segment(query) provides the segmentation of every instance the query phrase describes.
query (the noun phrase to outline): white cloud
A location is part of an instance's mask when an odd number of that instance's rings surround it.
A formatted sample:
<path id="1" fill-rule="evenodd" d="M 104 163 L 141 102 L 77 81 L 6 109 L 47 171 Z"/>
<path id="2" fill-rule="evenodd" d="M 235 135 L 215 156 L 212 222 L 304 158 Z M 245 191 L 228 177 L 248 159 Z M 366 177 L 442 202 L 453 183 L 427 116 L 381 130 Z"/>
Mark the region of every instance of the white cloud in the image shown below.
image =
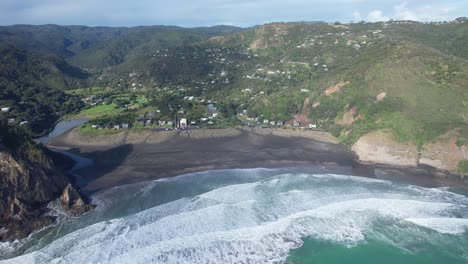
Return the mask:
<path id="1" fill-rule="evenodd" d="M 390 18 L 399 19 L 410 19 L 423 21 L 436 20 L 449 20 L 468 14 L 468 7 L 465 0 L 405 0 L 381 0 L 377 1 L 363 0 L 257 0 L 141 0 L 0 0 L 0 24 L 16 24 L 20 23 L 39 24 L 51 23 L 62 24 L 75 24 L 121 26 L 152 25 L 159 24 L 189 26 L 205 26 L 218 24 L 227 21 L 233 24 L 243 26 L 250 26 L 263 23 L 265 21 L 328 21 L 333 22 L 338 20 L 343 22 L 351 20 L 357 21 L 366 20 L 372 21 L 385 20 Z"/>
<path id="2" fill-rule="evenodd" d="M 382 11 L 380 10 L 374 10 L 370 12 L 367 17 L 367 21 L 373 22 L 382 21 L 388 21 L 389 19 L 388 17 L 384 16 Z"/>
<path id="3" fill-rule="evenodd" d="M 361 12 L 355 11 L 354 11 L 352 15 L 353 17 L 353 21 L 356 22 L 362 21 L 362 17 L 360 13 Z"/>
<path id="4" fill-rule="evenodd" d="M 458 2 L 449 3 L 449 2 L 433 4 L 433 5 L 428 4 L 424 5 L 417 5 L 409 6 L 407 2 L 400 2 L 400 3 L 393 5 L 392 8 L 388 8 L 388 12 L 385 12 L 380 9 L 375 9 L 369 12 L 365 19 L 370 22 L 385 21 L 390 19 L 403 20 L 426 21 L 434 21 L 449 20 L 453 19 L 458 16 L 461 16 L 463 8 L 461 8 Z M 357 10 L 352 13 L 353 18 L 360 14 Z M 458 6 L 459 10 L 456 10 Z"/>
<path id="5" fill-rule="evenodd" d="M 419 20 L 419 18 L 414 11 L 412 11 L 408 8 L 407 7 L 407 2 L 404 2 L 399 5 L 395 5 L 394 8 L 394 10 L 395 12 L 393 17 L 396 19 L 401 20 Z"/>

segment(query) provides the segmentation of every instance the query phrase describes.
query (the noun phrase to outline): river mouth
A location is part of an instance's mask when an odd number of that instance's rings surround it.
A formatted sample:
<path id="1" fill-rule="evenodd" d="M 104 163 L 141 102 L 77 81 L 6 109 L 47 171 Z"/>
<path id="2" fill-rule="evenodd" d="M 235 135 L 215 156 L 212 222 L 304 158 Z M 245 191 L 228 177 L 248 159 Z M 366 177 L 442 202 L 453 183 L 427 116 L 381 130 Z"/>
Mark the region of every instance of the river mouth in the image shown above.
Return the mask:
<path id="1" fill-rule="evenodd" d="M 4 247 L 1 256 L 16 257 L 12 262 L 31 263 L 46 263 L 50 262 L 67 263 L 101 262 L 106 263 L 234 263 L 321 263 L 329 257 L 325 252 L 333 252 L 347 257 L 348 250 L 353 251 L 351 257 L 357 260 L 373 252 L 370 248 L 388 255 L 388 259 L 408 260 L 437 251 L 446 252 L 436 259 L 446 259 L 450 263 L 466 263 L 468 259 L 464 249 L 468 248 L 468 199 L 466 195 L 454 193 L 450 189 L 436 188 L 427 188 L 381 180 L 319 172 L 312 169 L 307 171 L 290 168 L 277 169 L 244 169 L 209 171 L 160 180 L 117 187 L 94 194 L 92 198 L 98 205 L 97 209 L 79 218 L 70 218 L 62 216 L 58 224 L 31 237 L 28 242 L 7 253 Z M 310 252 L 323 252 L 325 255 L 315 255 Z"/>
<path id="2" fill-rule="evenodd" d="M 68 131 L 80 125 L 87 123 L 90 120 L 84 119 L 75 119 L 73 120 L 68 120 L 60 121 L 48 135 L 44 136 L 39 139 L 39 142 L 45 145 L 53 138 L 59 136 Z"/>

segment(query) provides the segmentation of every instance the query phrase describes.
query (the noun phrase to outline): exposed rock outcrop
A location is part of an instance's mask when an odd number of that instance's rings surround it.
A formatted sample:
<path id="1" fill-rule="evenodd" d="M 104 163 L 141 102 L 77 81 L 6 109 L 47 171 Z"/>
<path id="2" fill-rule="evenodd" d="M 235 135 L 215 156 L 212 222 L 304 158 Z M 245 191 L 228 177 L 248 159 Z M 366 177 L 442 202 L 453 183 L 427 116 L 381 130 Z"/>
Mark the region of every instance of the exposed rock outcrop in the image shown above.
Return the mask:
<path id="1" fill-rule="evenodd" d="M 69 183 L 65 188 L 61 196 L 60 195 L 60 200 L 62 207 L 65 211 L 68 214 L 74 216 L 82 214 L 91 209 L 95 206 L 88 203 L 84 199 L 82 195 Z"/>
<path id="2" fill-rule="evenodd" d="M 398 142 L 393 138 L 392 134 L 380 131 L 374 131 L 363 136 L 352 146 L 352 150 L 358 155 L 361 161 L 400 166 L 418 166 L 418 150 L 417 146 L 411 143 L 402 143 Z"/>
<path id="3" fill-rule="evenodd" d="M 50 202 L 62 197 L 62 204 L 65 211 L 73 216 L 85 212 L 91 208 L 78 192 L 72 187 L 64 173 L 56 166 L 51 157 L 46 150 L 32 143 L 26 143 L 14 150 L 0 149 L 0 226 L 4 229 L 0 234 L 0 241 L 10 240 L 23 238 L 27 236 L 32 232 L 37 230 L 54 222 L 54 218 L 45 214 L 50 210 L 46 207 Z"/>
<path id="4" fill-rule="evenodd" d="M 456 132 L 449 132 L 435 140 L 434 142 L 424 145 L 420 152 L 415 144 L 408 142 L 399 142 L 394 138 L 390 132 L 374 131 L 363 136 L 352 146 L 352 150 L 358 155 L 361 161 L 400 166 L 410 166 L 427 165 L 442 170 L 453 172 L 457 172 L 458 163 L 463 160 L 468 160 L 468 147 L 464 145 L 458 147 L 456 143 L 457 137 Z"/>
<path id="5" fill-rule="evenodd" d="M 325 89 L 324 94 L 327 96 L 331 95 L 342 90 L 347 85 L 351 83 L 348 81 L 345 82 L 341 81 L 343 82 L 338 82 L 338 83 L 329 87 Z"/>
<path id="6" fill-rule="evenodd" d="M 421 152 L 420 164 L 428 165 L 439 169 L 452 171 L 456 171 L 458 166 L 459 162 L 463 160 L 468 160 L 468 147 L 464 145 L 462 146 L 457 146 L 456 141 L 456 135 L 450 132 L 440 137 L 437 141 L 428 144 L 424 146 Z"/>
<path id="7" fill-rule="evenodd" d="M 355 115 L 356 117 L 357 110 L 358 110 L 356 106 L 354 106 L 345 113 L 341 119 L 338 119 L 336 123 L 343 126 L 348 126 L 353 124 L 356 120 Z"/>

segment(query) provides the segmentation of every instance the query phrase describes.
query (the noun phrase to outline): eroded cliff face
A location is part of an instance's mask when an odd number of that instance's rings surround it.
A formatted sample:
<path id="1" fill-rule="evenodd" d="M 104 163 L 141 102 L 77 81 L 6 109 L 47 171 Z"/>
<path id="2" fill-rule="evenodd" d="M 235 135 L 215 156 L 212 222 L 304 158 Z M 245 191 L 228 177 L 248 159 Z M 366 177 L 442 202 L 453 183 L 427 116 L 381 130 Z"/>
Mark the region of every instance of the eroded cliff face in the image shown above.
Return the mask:
<path id="1" fill-rule="evenodd" d="M 401 166 L 418 166 L 418 149 L 416 145 L 409 143 L 401 143 L 396 141 L 390 133 L 379 131 L 374 131 L 363 136 L 352 146 L 352 150 L 358 155 L 361 161 L 392 165 Z"/>
<path id="2" fill-rule="evenodd" d="M 0 225 L 1 229 L 0 236 L 0 241 L 10 240 L 23 238 L 27 236 L 32 232 L 37 230 L 54 222 L 54 217 L 46 215 L 48 211 L 47 204 L 59 198 L 60 198 L 65 212 L 74 215 L 84 212 L 92 208 L 73 187 L 64 173 L 58 169 L 48 154 L 42 148 L 31 143 L 27 143 L 12 151 L 0 147 Z"/>
<path id="3" fill-rule="evenodd" d="M 449 132 L 443 135 L 431 143 L 424 145 L 420 151 L 416 145 L 408 142 L 399 142 L 394 138 L 390 132 L 375 131 L 364 135 L 352 146 L 352 150 L 358 155 L 361 161 L 401 166 L 416 166 L 420 164 L 431 166 L 435 168 L 452 172 L 457 172 L 458 164 L 463 160 L 468 160 L 468 149 L 466 145 L 458 146 L 456 143 L 457 136 L 456 132 Z"/>
<path id="4" fill-rule="evenodd" d="M 458 168 L 458 164 L 463 160 L 468 160 L 468 147 L 465 145 L 458 146 L 456 143 L 458 135 L 453 131 L 451 131 L 439 137 L 437 141 L 424 145 L 421 153 L 420 164 L 425 164 L 440 169 L 452 171 L 456 171 Z"/>

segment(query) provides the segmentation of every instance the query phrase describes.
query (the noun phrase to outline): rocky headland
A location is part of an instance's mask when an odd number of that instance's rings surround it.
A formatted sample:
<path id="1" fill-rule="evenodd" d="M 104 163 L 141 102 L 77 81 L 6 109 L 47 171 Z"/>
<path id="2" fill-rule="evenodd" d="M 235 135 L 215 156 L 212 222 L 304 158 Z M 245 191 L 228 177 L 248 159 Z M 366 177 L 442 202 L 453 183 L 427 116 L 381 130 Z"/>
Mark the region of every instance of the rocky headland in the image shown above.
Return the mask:
<path id="1" fill-rule="evenodd" d="M 55 222 L 55 217 L 49 214 L 50 210 L 48 206 L 51 201 L 58 201 L 63 211 L 68 215 L 75 216 L 85 212 L 93 207 L 88 201 L 71 183 L 65 171 L 72 166 L 73 162 L 65 157 L 54 153 L 47 149 L 32 142 L 24 142 L 12 148 L 0 144 L 0 241 L 9 241 L 24 238 L 33 232 Z"/>

